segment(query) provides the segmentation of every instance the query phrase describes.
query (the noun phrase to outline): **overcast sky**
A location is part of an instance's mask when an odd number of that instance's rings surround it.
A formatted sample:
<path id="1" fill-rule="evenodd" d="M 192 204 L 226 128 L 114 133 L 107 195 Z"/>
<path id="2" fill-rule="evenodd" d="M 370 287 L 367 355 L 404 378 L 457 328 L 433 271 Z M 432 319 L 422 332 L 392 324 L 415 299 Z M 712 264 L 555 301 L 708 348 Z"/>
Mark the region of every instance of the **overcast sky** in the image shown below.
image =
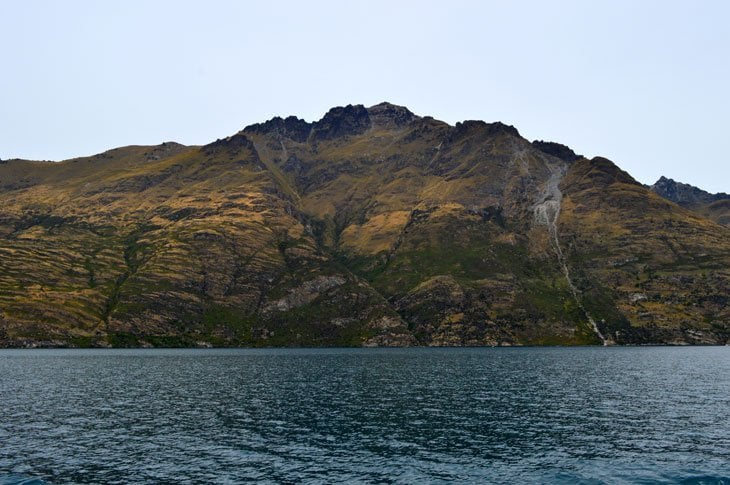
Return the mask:
<path id="1" fill-rule="evenodd" d="M 714 191 L 730 192 L 730 155 L 726 147 L 730 131 L 730 1 L 467 1 L 260 1 L 63 1 L 0 0 L 0 158 L 60 159 L 88 155 L 127 144 L 154 144 L 171 140 L 187 144 L 203 144 L 273 116 L 295 114 L 312 122 L 331 107 L 351 103 L 371 105 L 385 100 L 410 107 L 412 111 L 454 123 L 466 119 L 498 120 L 516 126 L 525 138 L 558 141 L 587 156 L 607 156 L 644 183 L 653 183 L 661 174 Z"/>

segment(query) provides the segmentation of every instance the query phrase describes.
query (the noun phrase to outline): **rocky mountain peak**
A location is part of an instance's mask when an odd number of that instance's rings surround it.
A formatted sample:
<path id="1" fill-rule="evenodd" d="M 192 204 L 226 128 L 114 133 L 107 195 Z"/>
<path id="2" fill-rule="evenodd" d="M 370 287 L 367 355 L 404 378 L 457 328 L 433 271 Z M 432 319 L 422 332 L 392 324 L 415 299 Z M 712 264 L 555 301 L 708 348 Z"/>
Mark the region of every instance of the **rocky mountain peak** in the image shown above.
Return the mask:
<path id="1" fill-rule="evenodd" d="M 680 198 L 676 181 L 673 180 L 662 175 L 650 188 L 655 192 L 667 199 L 675 202 L 679 202 Z"/>
<path id="2" fill-rule="evenodd" d="M 416 116 L 406 107 L 395 105 L 387 102 L 383 102 L 367 108 L 368 113 L 372 122 L 377 125 L 398 127 L 403 126 L 411 122 Z"/>
<path id="3" fill-rule="evenodd" d="M 295 116 L 289 116 L 285 118 L 277 116 L 263 123 L 258 123 L 247 126 L 243 131 L 260 134 L 276 134 L 293 140 L 299 142 L 303 142 L 307 140 L 312 128 L 312 124 Z"/>
<path id="4" fill-rule="evenodd" d="M 722 225 L 730 226 L 730 195 L 725 193 L 719 193 L 713 194 L 694 186 L 673 180 L 662 175 L 655 183 L 648 188 L 660 196 L 681 206 L 697 212 Z"/>
<path id="5" fill-rule="evenodd" d="M 315 122 L 312 128 L 312 138 L 315 140 L 329 140 L 344 136 L 359 135 L 369 129 L 372 125 L 368 111 L 363 105 L 359 104 L 353 105 L 349 104 L 345 107 L 340 106 L 330 109 L 319 121 Z"/>
<path id="6" fill-rule="evenodd" d="M 665 198 L 681 205 L 701 203 L 706 204 L 725 199 L 730 199 L 730 195 L 723 193 L 713 194 L 692 185 L 679 182 L 665 176 L 661 176 L 650 188 L 655 192 Z"/>
<path id="7" fill-rule="evenodd" d="M 583 157 L 575 153 L 572 149 L 565 145 L 558 143 L 540 140 L 536 140 L 532 142 L 532 146 L 542 152 L 568 162 L 573 162 Z"/>
<path id="8" fill-rule="evenodd" d="M 361 134 L 371 127 L 372 123 L 367 109 L 362 105 L 348 105 L 344 107 L 336 107 L 331 109 L 325 114 L 323 118 L 313 124 L 311 136 L 315 140 L 329 140 L 335 138 Z"/>
<path id="9" fill-rule="evenodd" d="M 465 137 L 479 135 L 488 137 L 493 136 L 504 135 L 520 137 L 518 130 L 514 127 L 500 122 L 487 123 L 480 120 L 466 120 L 462 122 L 457 122 L 452 131 L 451 136 L 452 141 Z"/>

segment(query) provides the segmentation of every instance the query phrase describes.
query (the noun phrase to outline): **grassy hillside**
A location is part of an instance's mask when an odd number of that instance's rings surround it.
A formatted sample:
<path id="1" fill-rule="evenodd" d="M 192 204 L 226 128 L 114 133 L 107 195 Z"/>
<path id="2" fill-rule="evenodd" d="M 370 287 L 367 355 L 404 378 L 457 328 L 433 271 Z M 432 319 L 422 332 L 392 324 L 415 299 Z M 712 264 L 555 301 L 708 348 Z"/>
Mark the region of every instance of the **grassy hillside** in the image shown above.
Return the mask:
<path id="1" fill-rule="evenodd" d="M 605 159 L 584 160 L 562 145 L 525 141 L 513 127 L 470 120 L 454 126 L 383 103 L 367 109 L 357 105 L 333 109 L 319 122 L 276 118 L 200 148 L 167 143 L 154 147 L 123 147 L 96 156 L 54 163 L 13 160 L 0 162 L 0 345 L 146 346 L 209 345 L 284 346 L 593 344 L 604 343 L 726 343 L 729 333 L 730 230 L 657 196 Z"/>

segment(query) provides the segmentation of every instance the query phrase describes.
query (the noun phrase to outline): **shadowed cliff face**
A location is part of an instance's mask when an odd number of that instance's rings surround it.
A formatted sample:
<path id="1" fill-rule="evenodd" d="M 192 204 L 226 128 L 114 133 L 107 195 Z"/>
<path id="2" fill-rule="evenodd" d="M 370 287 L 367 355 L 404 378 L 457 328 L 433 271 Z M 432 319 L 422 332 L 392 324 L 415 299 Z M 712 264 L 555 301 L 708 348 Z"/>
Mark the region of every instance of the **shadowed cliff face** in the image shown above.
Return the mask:
<path id="1" fill-rule="evenodd" d="M 12 160 L 0 163 L 0 345 L 356 345 L 483 345 L 645 343 L 725 343 L 728 339 L 729 229 L 663 199 L 604 158 L 588 160 L 553 142 L 527 142 L 513 126 L 471 120 L 453 126 L 388 103 L 334 108 L 314 124 L 294 117 L 272 119 L 200 148 L 168 143 L 155 147 L 124 147 L 90 157 L 55 163 Z"/>

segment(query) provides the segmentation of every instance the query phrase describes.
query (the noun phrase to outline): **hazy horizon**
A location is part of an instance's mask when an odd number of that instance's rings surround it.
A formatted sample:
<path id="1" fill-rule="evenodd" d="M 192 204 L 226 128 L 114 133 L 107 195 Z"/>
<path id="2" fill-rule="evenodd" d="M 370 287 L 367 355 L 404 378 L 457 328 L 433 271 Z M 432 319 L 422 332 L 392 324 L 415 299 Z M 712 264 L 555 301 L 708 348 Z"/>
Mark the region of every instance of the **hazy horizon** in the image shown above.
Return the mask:
<path id="1" fill-rule="evenodd" d="M 99 153 L 119 146 L 174 141 L 190 145 L 204 144 L 271 117 L 293 115 L 314 122 L 331 107 L 352 104 L 374 105 L 385 100 L 452 124 L 469 118 L 513 124 L 525 138 L 564 143 L 587 157 L 606 156 L 643 183 L 652 184 L 662 175 L 715 192 L 730 192 L 730 169 L 723 141 L 730 123 L 730 67 L 725 60 L 730 41 L 727 27 L 730 4 L 722 2 L 606 2 L 586 4 L 578 1 L 509 3 L 458 1 L 446 5 L 438 2 L 372 2 L 347 6 L 336 2 L 250 4 L 222 1 L 101 4 L 91 2 L 9 1 L 0 5 L 0 38 L 4 76 L 0 76 L 0 157 L 60 160 Z"/>

